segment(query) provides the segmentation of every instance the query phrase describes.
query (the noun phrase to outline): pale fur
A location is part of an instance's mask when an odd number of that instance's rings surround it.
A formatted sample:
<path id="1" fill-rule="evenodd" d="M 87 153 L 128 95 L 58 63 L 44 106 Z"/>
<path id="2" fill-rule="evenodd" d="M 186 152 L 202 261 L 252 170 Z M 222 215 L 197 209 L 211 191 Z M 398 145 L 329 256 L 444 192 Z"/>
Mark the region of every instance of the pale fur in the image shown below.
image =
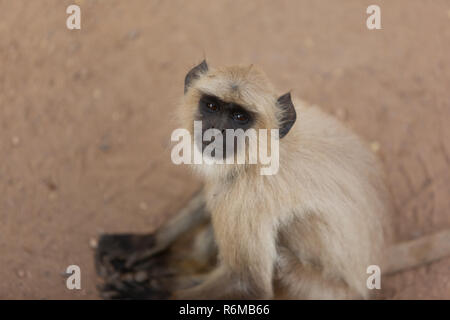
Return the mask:
<path id="1" fill-rule="evenodd" d="M 366 270 L 369 265 L 383 265 L 384 235 L 388 224 L 389 198 L 384 184 L 382 171 L 374 155 L 358 137 L 335 119 L 313 106 L 309 106 L 300 100 L 294 100 L 297 114 L 297 121 L 286 136 L 280 140 L 280 168 L 277 174 L 272 176 L 260 175 L 259 165 L 232 166 L 228 165 L 203 166 L 197 165 L 193 167 L 204 179 L 207 208 L 212 212 L 212 222 L 219 251 L 220 264 L 203 283 L 194 288 L 177 292 L 175 298 L 277 298 L 300 299 L 369 298 L 369 292 L 366 286 L 367 275 Z M 198 107 L 198 100 L 202 93 L 214 94 L 224 100 L 235 102 L 258 113 L 255 128 L 279 128 L 282 113 L 276 104 L 278 96 L 262 71 L 254 66 L 235 66 L 218 69 L 211 69 L 194 82 L 184 96 L 179 113 L 181 122 L 186 129 L 192 130 L 194 117 Z"/>

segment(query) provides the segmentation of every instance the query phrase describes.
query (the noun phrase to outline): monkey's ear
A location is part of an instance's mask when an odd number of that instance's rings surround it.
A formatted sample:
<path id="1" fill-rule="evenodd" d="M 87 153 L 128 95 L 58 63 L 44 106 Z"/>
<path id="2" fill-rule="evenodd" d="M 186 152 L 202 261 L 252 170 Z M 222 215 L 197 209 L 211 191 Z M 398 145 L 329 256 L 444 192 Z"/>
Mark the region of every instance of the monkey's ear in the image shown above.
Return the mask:
<path id="1" fill-rule="evenodd" d="M 279 130 L 279 139 L 283 138 L 290 130 L 294 124 L 296 120 L 296 113 L 295 108 L 292 101 L 290 92 L 278 97 L 277 103 L 281 110 L 282 110 L 280 122 L 281 124 Z"/>
<path id="2" fill-rule="evenodd" d="M 191 69 L 187 74 L 185 78 L 184 91 L 184 93 L 186 93 L 188 88 L 192 81 L 199 78 L 201 73 L 204 73 L 208 71 L 208 66 L 205 59 L 200 64 Z"/>

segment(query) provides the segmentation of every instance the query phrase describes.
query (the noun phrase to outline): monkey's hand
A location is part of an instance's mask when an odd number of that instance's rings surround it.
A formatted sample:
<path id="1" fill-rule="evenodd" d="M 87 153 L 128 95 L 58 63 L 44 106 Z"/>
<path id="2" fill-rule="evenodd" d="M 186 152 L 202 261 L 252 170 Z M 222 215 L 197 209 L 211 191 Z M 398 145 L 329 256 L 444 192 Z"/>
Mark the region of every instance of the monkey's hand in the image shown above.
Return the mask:
<path id="1" fill-rule="evenodd" d="M 108 234 L 100 237 L 97 249 L 95 255 L 95 262 L 97 271 L 100 276 L 105 277 L 115 273 L 124 273 L 132 271 L 140 271 L 155 265 L 162 256 L 157 253 L 163 253 L 165 247 L 158 243 L 154 234 L 145 235 L 127 234 Z M 150 259 L 157 254 L 156 259 Z"/>
<path id="2" fill-rule="evenodd" d="M 109 299 L 163 299 L 169 294 L 163 290 L 168 287 L 168 283 L 175 273 L 166 262 L 168 254 L 168 250 L 163 250 L 157 244 L 157 240 L 153 234 L 147 235 L 119 234 L 115 235 L 104 235 L 100 237 L 99 243 L 95 255 L 95 264 L 98 275 L 104 279 L 104 285 L 99 288 L 101 297 Z"/>
<path id="3" fill-rule="evenodd" d="M 163 299 L 173 288 L 190 287 L 198 282 L 193 275 L 203 272 L 211 262 L 209 256 L 215 257 L 214 237 L 210 229 L 209 214 L 205 209 L 203 195 L 199 193 L 170 221 L 154 233 L 145 235 L 127 234 L 114 234 L 101 236 L 95 254 L 95 263 L 97 272 L 105 281 L 105 285 L 100 288 L 101 295 L 106 298 L 136 298 Z M 203 243 L 197 250 L 193 250 L 194 243 Z M 195 240 L 202 235 L 201 241 Z"/>
<path id="4" fill-rule="evenodd" d="M 110 280 L 103 285 L 99 287 L 100 296 L 104 299 L 133 300 L 141 300 L 145 299 L 160 300 L 167 299 L 170 295 L 170 293 L 164 289 L 164 285 L 156 280 L 141 282 L 135 280 L 117 279 L 113 281 Z"/>

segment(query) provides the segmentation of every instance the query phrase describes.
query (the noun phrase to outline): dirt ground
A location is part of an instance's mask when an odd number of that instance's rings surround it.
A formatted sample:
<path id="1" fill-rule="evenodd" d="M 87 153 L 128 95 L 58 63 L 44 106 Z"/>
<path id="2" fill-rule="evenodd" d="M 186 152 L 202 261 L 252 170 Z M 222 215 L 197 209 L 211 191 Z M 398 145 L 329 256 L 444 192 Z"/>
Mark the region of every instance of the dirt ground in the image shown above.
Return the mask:
<path id="1" fill-rule="evenodd" d="M 185 168 L 171 164 L 169 145 L 175 107 L 183 92 L 183 80 L 187 70 L 206 56 L 210 65 L 253 63 L 264 68 L 281 94 L 289 90 L 296 96 L 318 105 L 340 118 L 368 141 L 384 162 L 395 201 L 395 228 L 397 241 L 412 239 L 450 227 L 450 196 L 450 1 L 411 1 L 191 1 L 171 0 L 149 1 L 60 1 L 0 0 L 0 299 L 97 299 L 92 246 L 101 232 L 148 232 L 154 230 L 179 209 L 200 185 Z M 392 299 L 450 298 L 450 258 L 383 279 L 382 284 Z M 80 265 L 82 290 L 67 290 L 62 274 L 70 264 Z M 365 23 L 367 6 L 374 3 L 381 6 L 382 30 L 367 30 Z M 67 30 L 65 8 L 73 2 L 81 6 L 81 30 Z"/>

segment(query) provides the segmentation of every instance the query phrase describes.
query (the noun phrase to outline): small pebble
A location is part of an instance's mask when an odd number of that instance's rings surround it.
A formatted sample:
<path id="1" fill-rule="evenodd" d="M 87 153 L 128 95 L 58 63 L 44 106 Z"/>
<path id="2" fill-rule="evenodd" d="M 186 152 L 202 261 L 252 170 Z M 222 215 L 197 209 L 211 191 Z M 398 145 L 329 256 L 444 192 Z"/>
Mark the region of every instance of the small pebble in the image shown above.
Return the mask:
<path id="1" fill-rule="evenodd" d="M 148 207 L 147 203 L 143 202 L 142 201 L 139 205 L 139 208 L 144 211 L 148 209 Z"/>
<path id="2" fill-rule="evenodd" d="M 111 148 L 110 144 L 109 144 L 105 142 L 106 143 L 102 143 L 99 145 L 99 149 L 104 152 L 106 152 L 110 150 Z"/>
<path id="3" fill-rule="evenodd" d="M 58 196 L 56 192 L 50 192 L 48 196 L 49 200 L 53 200 L 52 201 L 57 199 Z"/>
<path id="4" fill-rule="evenodd" d="M 53 192 L 57 190 L 58 188 L 55 182 L 50 178 L 48 179 L 46 179 L 43 181 L 46 186 L 49 190 Z"/>
<path id="5" fill-rule="evenodd" d="M 16 273 L 19 278 L 24 278 L 26 273 L 25 272 L 24 270 L 20 269 L 16 271 Z"/>
<path id="6" fill-rule="evenodd" d="M 128 32 L 127 37 L 128 39 L 133 40 L 139 37 L 140 33 L 138 30 L 132 30 Z"/>
<path id="7" fill-rule="evenodd" d="M 88 69 L 84 68 L 82 68 L 74 73 L 73 78 L 76 79 L 86 80 L 88 77 L 89 73 Z"/>
<path id="8" fill-rule="evenodd" d="M 93 92 L 93 95 L 94 99 L 100 99 L 102 95 L 102 93 L 100 89 L 96 88 Z"/>
<path id="9" fill-rule="evenodd" d="M 98 247 L 98 243 L 97 239 L 92 237 L 92 238 L 89 239 L 89 246 L 94 249 L 96 249 Z"/>
<path id="10" fill-rule="evenodd" d="M 371 150 L 376 153 L 380 150 L 380 145 L 378 141 L 373 141 L 370 145 Z"/>
<path id="11" fill-rule="evenodd" d="M 422 232 L 418 231 L 413 231 L 411 235 L 412 235 L 412 239 L 416 239 L 421 237 L 423 235 Z"/>
<path id="12" fill-rule="evenodd" d="M 20 138 L 17 136 L 13 136 L 15 137 L 12 137 L 11 141 L 14 146 L 15 146 L 19 145 L 20 141 Z"/>

